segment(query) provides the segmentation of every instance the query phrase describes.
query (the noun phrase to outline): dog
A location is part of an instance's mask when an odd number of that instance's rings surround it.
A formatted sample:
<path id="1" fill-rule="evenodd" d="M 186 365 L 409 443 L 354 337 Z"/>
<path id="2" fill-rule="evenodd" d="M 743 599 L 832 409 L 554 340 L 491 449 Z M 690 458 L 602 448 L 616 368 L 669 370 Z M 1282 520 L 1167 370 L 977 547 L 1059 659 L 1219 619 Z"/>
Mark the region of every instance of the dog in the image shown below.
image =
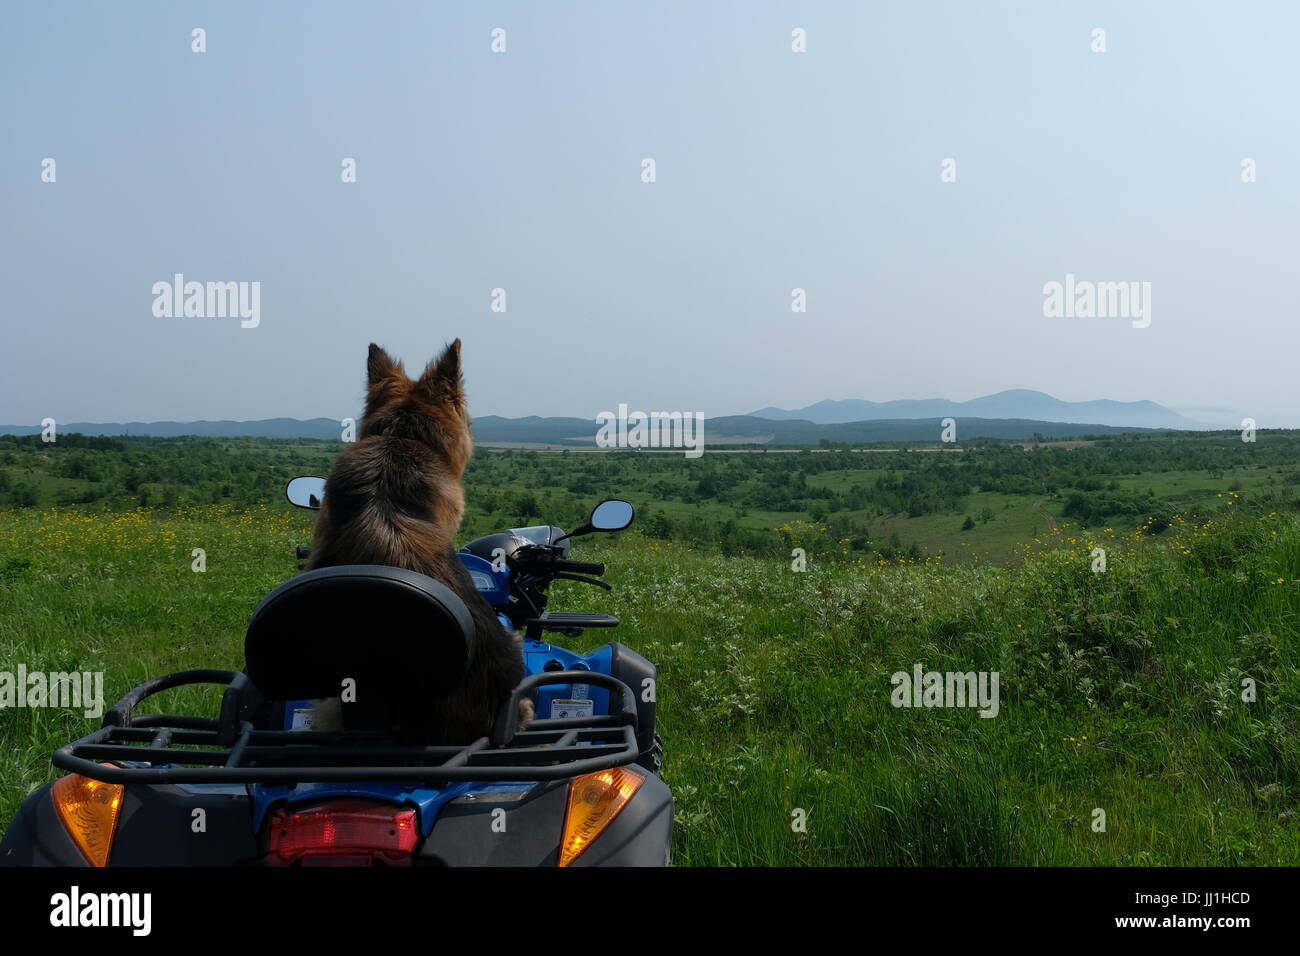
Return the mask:
<path id="1" fill-rule="evenodd" d="M 521 635 L 503 627 L 454 552 L 453 539 L 464 517 L 462 475 L 474 451 L 460 365 L 461 342 L 457 338 L 412 381 L 401 364 L 375 343 L 369 345 L 366 404 L 357 440 L 338 456 L 327 478 L 306 569 L 348 564 L 388 565 L 422 573 L 447 585 L 466 603 L 477 630 L 475 651 L 463 683 L 451 695 L 428 701 L 385 702 L 380 712 L 398 734 L 430 744 L 466 744 L 490 733 L 501 708 L 524 676 Z M 311 724 L 314 730 L 343 729 L 353 705 L 336 698 L 318 707 Z M 525 699 L 519 705 L 519 729 L 535 715 L 533 701 Z"/>

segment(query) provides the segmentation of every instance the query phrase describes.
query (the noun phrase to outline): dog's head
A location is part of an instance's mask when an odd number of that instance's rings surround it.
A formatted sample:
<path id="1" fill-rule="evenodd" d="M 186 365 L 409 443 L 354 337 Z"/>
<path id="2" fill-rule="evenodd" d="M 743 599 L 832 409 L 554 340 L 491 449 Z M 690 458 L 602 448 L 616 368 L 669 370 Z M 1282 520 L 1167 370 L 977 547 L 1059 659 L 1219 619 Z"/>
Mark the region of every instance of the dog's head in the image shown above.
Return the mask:
<path id="1" fill-rule="evenodd" d="M 408 378 L 401 363 L 392 359 L 384 349 L 373 343 L 369 346 L 367 400 L 359 437 L 382 435 L 415 440 L 431 447 L 445 459 L 451 472 L 459 477 L 469 462 L 473 448 L 460 364 L 460 339 L 455 339 L 437 359 L 431 360 L 418 380 Z"/>

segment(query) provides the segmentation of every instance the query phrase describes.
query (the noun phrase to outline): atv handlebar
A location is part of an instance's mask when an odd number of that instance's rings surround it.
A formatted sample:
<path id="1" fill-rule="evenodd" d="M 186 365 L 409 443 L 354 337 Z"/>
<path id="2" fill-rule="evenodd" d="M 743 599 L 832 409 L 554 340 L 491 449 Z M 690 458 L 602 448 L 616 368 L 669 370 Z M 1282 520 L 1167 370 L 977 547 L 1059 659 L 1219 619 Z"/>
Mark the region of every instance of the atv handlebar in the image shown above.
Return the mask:
<path id="1" fill-rule="evenodd" d="M 606 566 L 602 563 L 593 563 L 574 561 L 566 559 L 557 559 L 552 566 L 558 571 L 571 572 L 581 574 L 604 575 Z"/>
<path id="2" fill-rule="evenodd" d="M 584 574 L 603 575 L 605 571 L 605 564 L 575 561 L 562 557 L 560 549 L 554 546 L 538 545 L 529 545 L 517 549 L 507 560 L 510 565 L 532 573 L 538 573 L 551 578 L 565 572 Z"/>

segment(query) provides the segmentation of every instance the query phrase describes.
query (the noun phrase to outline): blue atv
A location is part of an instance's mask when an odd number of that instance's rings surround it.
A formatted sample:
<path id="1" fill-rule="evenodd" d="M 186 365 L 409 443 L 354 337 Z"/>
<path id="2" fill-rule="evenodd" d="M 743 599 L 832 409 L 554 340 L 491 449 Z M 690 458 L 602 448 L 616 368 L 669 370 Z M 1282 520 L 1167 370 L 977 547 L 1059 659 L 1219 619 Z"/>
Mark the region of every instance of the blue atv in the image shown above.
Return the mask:
<path id="1" fill-rule="evenodd" d="M 572 537 L 628 527 L 634 514 L 629 503 L 610 499 L 597 506 L 586 525 L 567 535 L 552 525 L 524 528 L 476 539 L 458 554 L 475 585 L 508 628 L 522 632 L 526 676 L 503 707 L 492 734 L 465 746 L 421 746 L 373 729 L 312 729 L 313 718 L 348 682 L 390 695 L 429 695 L 450 690 L 473 654 L 475 628 L 465 603 L 443 583 L 404 569 L 366 565 L 328 567 L 302 573 L 273 590 L 254 611 L 246 636 L 244 671 L 195 670 L 169 674 L 137 686 L 106 713 L 99 730 L 56 751 L 52 762 L 69 774 L 29 794 L 0 843 L 0 866 L 99 866 L 505 865 L 528 866 L 667 865 L 670 851 L 674 799 L 660 776 L 662 744 L 655 730 L 655 666 L 618 642 L 581 656 L 543 640 L 549 633 L 575 637 L 587 628 L 617 626 L 610 615 L 546 612 L 547 588 L 556 579 L 599 584 L 605 566 L 568 559 Z M 135 713 L 142 703 L 163 690 L 201 684 L 224 686 L 217 717 Z M 319 507 L 325 480 L 301 477 L 289 483 L 289 500 L 302 507 Z M 516 714 L 525 695 L 535 702 L 535 718 L 520 731 Z M 357 635 L 426 635 L 421 638 L 358 640 Z"/>

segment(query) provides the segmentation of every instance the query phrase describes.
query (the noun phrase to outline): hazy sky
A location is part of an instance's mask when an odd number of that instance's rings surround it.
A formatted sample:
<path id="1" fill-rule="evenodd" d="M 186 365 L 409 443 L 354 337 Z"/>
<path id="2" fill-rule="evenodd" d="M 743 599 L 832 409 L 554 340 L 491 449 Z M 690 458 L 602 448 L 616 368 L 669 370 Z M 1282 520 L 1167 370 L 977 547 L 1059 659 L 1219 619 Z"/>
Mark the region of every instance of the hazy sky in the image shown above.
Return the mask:
<path id="1" fill-rule="evenodd" d="M 459 335 L 473 414 L 593 416 L 618 405 L 719 415 L 840 398 L 962 400 L 1017 386 L 1072 399 L 1154 400 L 1181 410 L 1223 405 L 1269 426 L 1300 426 L 1300 323 L 1296 313 L 1300 219 L 1300 3 L 720 3 L 8 3 L 0 15 L 0 269 L 6 295 L 0 350 L 0 423 L 343 416 L 359 411 L 367 344 L 374 339 L 415 369 Z M 190 281 L 260 281 L 260 320 L 155 317 L 153 285 L 178 273 Z M 1136 329 L 1127 318 L 1045 318 L 1043 285 L 1077 281 L 1151 283 L 1150 326 Z M 806 289 L 807 313 L 791 312 L 793 288 Z M 191 51 L 193 28 L 206 30 L 206 53 Z M 806 53 L 791 52 L 793 29 L 806 30 Z M 356 183 L 341 182 L 343 159 L 356 160 Z M 492 289 L 506 290 L 506 312 L 492 312 Z M 945 158 L 956 160 L 956 182 L 940 181 Z M 505 29 L 506 53 L 491 51 L 495 27 Z M 42 182 L 43 159 L 55 159 L 56 182 Z M 1244 158 L 1255 160 L 1257 182 L 1242 182 Z M 656 182 L 641 181 L 644 158 L 654 158 Z"/>

